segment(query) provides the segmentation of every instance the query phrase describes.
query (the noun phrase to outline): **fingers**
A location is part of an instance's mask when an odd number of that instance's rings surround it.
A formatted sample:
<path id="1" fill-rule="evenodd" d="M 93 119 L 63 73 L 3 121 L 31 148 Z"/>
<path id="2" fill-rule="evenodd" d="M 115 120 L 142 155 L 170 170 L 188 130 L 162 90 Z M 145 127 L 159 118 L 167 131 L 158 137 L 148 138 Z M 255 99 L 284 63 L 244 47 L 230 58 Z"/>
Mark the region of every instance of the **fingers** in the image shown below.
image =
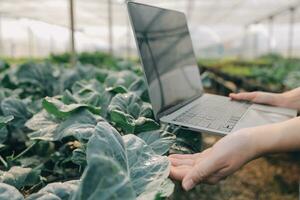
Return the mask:
<path id="1" fill-rule="evenodd" d="M 208 156 L 207 159 L 197 162 L 194 166 L 184 177 L 182 183 L 183 188 L 187 191 L 193 188 L 195 185 L 209 177 L 213 174 L 217 172 L 220 168 L 223 168 L 219 165 L 216 165 L 213 159 L 210 159 Z"/>
<path id="2" fill-rule="evenodd" d="M 211 150 L 211 148 L 208 148 L 200 153 L 192 154 L 173 154 L 168 156 L 169 161 L 170 161 L 172 166 L 189 165 L 193 166 L 195 163 L 207 155 Z"/>
<path id="3" fill-rule="evenodd" d="M 169 161 L 170 161 L 172 166 L 177 166 L 184 165 L 193 166 L 195 162 L 195 159 L 188 159 L 190 158 L 184 159 L 180 159 L 169 157 Z"/>
<path id="4" fill-rule="evenodd" d="M 184 154 L 174 154 L 169 156 L 168 158 L 171 163 L 170 179 L 171 178 L 177 180 L 182 180 L 195 168 L 196 164 L 196 162 L 198 163 L 200 162 L 201 164 L 201 160 L 203 160 L 211 150 L 211 148 L 209 148 L 204 151 L 200 153 L 194 154 L 188 154 L 182 155 Z M 211 180 L 212 183 L 215 180 Z"/>
<path id="5" fill-rule="evenodd" d="M 244 92 L 240 93 L 236 93 L 238 94 L 232 93 L 229 95 L 231 99 L 232 98 L 234 100 L 242 100 L 251 101 L 255 101 L 256 97 L 257 99 L 258 92 Z"/>
<path id="6" fill-rule="evenodd" d="M 181 165 L 183 166 L 179 166 L 177 167 L 171 166 L 170 177 L 172 179 L 181 181 L 184 177 L 192 168 L 192 166 Z"/>
<path id="7" fill-rule="evenodd" d="M 195 154 L 172 154 L 168 156 L 169 158 L 180 159 L 194 159 L 198 157 L 196 156 L 198 156 L 203 153 L 197 153 Z"/>

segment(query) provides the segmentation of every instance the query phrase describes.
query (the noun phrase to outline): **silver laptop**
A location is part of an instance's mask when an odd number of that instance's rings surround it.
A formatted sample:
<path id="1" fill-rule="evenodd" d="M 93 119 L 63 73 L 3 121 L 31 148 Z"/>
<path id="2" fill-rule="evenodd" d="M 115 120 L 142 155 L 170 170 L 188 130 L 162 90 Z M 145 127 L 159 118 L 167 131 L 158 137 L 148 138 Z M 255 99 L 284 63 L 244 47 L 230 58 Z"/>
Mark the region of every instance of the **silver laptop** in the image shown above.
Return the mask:
<path id="1" fill-rule="evenodd" d="M 283 121 L 295 117 L 298 111 L 289 109 L 234 101 L 227 97 L 209 94 L 205 93 L 202 86 L 200 75 L 193 49 L 192 43 L 185 15 L 179 12 L 155 7 L 133 2 L 128 2 L 127 5 L 131 22 L 144 72 L 145 78 L 147 83 L 150 99 L 156 119 L 162 122 L 193 130 L 224 135 L 242 128 L 250 127 Z"/>

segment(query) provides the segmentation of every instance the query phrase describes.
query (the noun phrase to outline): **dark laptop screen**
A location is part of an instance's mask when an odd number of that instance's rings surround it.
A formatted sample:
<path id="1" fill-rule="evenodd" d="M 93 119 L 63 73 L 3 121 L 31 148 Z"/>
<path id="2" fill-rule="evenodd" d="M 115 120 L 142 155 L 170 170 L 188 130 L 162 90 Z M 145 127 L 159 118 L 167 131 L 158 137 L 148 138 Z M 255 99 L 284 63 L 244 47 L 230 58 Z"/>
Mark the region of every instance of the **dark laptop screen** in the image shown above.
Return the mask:
<path id="1" fill-rule="evenodd" d="M 179 12 L 167 10 L 135 3 L 128 3 L 128 7 L 140 54 L 145 74 L 149 88 L 149 92 L 150 98 L 155 114 L 156 115 L 169 108 L 183 104 L 194 97 L 199 96 L 202 92 L 202 87 L 199 72 L 194 54 L 192 44 L 185 16 Z"/>

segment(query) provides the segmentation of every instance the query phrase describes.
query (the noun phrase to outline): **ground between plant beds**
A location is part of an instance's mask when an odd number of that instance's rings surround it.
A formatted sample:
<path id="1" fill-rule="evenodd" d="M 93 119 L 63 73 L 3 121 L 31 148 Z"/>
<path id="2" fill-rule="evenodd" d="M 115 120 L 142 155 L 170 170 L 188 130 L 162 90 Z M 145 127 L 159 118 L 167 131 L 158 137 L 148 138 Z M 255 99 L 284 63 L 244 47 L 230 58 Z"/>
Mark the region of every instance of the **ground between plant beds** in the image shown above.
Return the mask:
<path id="1" fill-rule="evenodd" d="M 300 152 L 296 153 L 290 153 L 271 155 L 260 158 L 249 163 L 234 174 L 223 181 L 215 185 L 206 185 L 202 184 L 198 186 L 193 190 L 189 192 L 184 192 L 181 187 L 180 183 L 176 183 L 176 187 L 174 193 L 170 199 L 173 200 L 187 200 L 185 199 L 194 200 L 298 200 L 300 195 L 299 186 L 300 188 Z M 217 141 L 220 137 L 213 136 L 204 134 L 203 141 L 204 148 L 207 148 Z"/>

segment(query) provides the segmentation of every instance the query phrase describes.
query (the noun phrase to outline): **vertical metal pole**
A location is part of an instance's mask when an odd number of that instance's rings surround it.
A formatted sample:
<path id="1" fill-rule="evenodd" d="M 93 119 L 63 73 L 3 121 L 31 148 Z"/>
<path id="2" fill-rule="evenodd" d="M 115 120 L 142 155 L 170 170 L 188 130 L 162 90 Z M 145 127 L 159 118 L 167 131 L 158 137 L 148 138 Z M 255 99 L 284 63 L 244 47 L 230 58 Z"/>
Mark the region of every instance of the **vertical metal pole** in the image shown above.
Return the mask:
<path id="1" fill-rule="evenodd" d="M 269 18 L 269 38 L 268 49 L 268 53 L 273 53 L 272 40 L 274 35 L 273 34 L 273 30 L 274 32 L 273 28 L 274 22 L 273 24 L 274 20 L 274 18 L 275 17 L 271 16 Z"/>
<path id="2" fill-rule="evenodd" d="M 0 13 L 0 56 L 3 56 L 4 52 L 4 48 L 2 36 L 2 17 Z"/>
<path id="3" fill-rule="evenodd" d="M 128 18 L 127 23 L 127 46 L 126 44 L 127 52 L 127 57 L 129 60 L 131 52 L 130 50 L 131 46 L 131 44 L 130 46 L 131 42 L 131 32 L 129 20 Z"/>
<path id="4" fill-rule="evenodd" d="M 53 38 L 54 37 L 50 36 L 50 41 L 49 39 L 50 45 L 49 43 L 50 50 L 50 54 L 54 54 L 55 43 Z"/>
<path id="5" fill-rule="evenodd" d="M 113 23 L 112 8 L 112 0 L 108 0 L 108 28 L 109 44 L 109 53 L 113 55 L 113 32 L 112 27 Z"/>
<path id="6" fill-rule="evenodd" d="M 247 40 L 248 30 L 248 26 L 247 24 L 244 28 L 244 31 L 243 40 L 241 44 L 240 54 L 239 56 L 240 58 L 244 58 L 245 56 L 246 54 L 247 56 Z"/>
<path id="7" fill-rule="evenodd" d="M 76 64 L 76 55 L 75 38 L 75 27 L 74 10 L 74 0 L 69 0 L 70 16 L 70 28 L 71 44 L 71 58 L 70 62 L 72 67 L 74 67 Z"/>
<path id="8" fill-rule="evenodd" d="M 296 8 L 292 7 L 290 9 L 290 17 L 289 30 L 288 41 L 288 45 L 287 54 L 288 58 L 291 58 L 293 55 L 293 45 L 294 29 L 295 13 L 295 9 Z"/>
<path id="9" fill-rule="evenodd" d="M 33 58 L 34 54 L 34 49 L 33 51 L 34 46 L 33 35 L 33 33 L 30 27 L 28 25 L 27 29 L 28 41 L 28 49 L 29 57 L 32 58 Z"/>
<path id="10" fill-rule="evenodd" d="M 187 18 L 190 22 L 191 19 L 194 6 L 194 0 L 188 0 L 187 7 Z"/>
<path id="11" fill-rule="evenodd" d="M 256 31 L 254 32 L 253 45 L 253 56 L 255 59 L 258 55 L 258 38 L 259 40 L 258 35 Z M 257 24 L 256 22 L 255 25 Z"/>
<path id="12" fill-rule="evenodd" d="M 11 51 L 11 57 L 14 58 L 15 56 L 15 44 L 12 40 L 10 41 L 11 47 L 10 45 L 11 49 L 10 48 Z"/>

